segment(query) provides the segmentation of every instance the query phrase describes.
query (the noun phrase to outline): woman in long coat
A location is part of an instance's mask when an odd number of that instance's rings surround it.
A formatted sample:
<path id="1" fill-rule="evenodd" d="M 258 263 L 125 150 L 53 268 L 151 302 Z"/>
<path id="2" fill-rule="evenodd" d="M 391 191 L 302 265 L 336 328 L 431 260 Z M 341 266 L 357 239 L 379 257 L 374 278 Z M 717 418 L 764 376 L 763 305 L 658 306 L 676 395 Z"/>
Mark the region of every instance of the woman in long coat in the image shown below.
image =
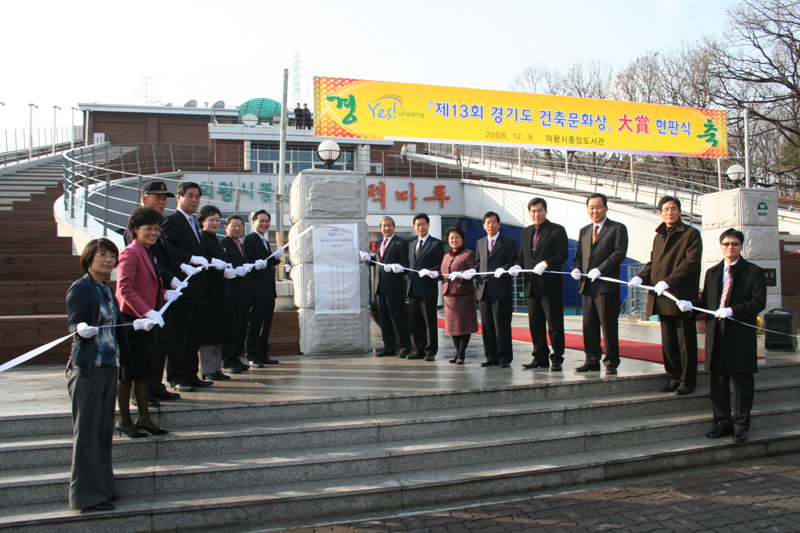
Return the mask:
<path id="1" fill-rule="evenodd" d="M 450 247 L 450 251 L 444 256 L 441 266 L 441 274 L 443 279 L 442 290 L 444 302 L 445 320 L 445 334 L 451 336 L 456 349 L 456 356 L 450 359 L 449 363 L 464 364 L 465 354 L 472 333 L 478 332 L 476 301 L 476 289 L 472 280 L 463 279 L 463 271 L 474 270 L 476 263 L 476 257 L 474 252 L 465 247 L 465 233 L 459 226 L 450 226 L 445 232 L 445 239 Z"/>

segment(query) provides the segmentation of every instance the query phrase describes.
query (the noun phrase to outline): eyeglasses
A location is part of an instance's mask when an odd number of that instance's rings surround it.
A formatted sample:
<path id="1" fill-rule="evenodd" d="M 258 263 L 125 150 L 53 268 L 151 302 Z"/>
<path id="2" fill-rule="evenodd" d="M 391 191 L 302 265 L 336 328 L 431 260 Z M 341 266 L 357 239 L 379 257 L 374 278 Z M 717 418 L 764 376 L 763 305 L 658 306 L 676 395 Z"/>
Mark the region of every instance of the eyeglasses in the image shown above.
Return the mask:
<path id="1" fill-rule="evenodd" d="M 737 247 L 741 245 L 741 243 L 737 242 L 722 242 L 721 245 L 723 247 Z"/>

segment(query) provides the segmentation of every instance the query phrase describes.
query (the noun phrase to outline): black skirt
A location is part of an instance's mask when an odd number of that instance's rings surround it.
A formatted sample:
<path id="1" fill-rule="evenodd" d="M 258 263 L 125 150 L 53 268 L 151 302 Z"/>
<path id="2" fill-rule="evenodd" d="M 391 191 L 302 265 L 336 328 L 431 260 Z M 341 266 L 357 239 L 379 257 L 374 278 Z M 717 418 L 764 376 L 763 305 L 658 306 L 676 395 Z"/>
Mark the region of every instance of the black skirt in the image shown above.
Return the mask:
<path id="1" fill-rule="evenodd" d="M 155 328 L 149 331 L 133 331 L 128 334 L 128 340 L 131 350 L 127 354 L 121 350 L 120 353 L 120 358 L 119 381 L 127 381 L 145 379 L 149 378 L 149 360 L 155 349 L 156 333 Z M 133 322 L 137 317 L 122 313 L 123 322 Z"/>

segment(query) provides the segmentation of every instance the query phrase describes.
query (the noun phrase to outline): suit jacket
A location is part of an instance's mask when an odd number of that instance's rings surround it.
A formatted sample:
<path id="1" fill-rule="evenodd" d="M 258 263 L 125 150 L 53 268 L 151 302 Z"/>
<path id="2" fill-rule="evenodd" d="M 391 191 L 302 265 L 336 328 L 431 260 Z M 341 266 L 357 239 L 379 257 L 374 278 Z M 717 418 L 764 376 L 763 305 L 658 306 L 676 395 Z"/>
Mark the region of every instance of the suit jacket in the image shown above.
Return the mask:
<path id="1" fill-rule="evenodd" d="M 123 313 L 141 318 L 150 310 L 158 310 L 164 304 L 164 292 L 147 250 L 139 241 L 135 240 L 120 252 L 117 270 L 116 297 L 120 304 L 120 308 Z"/>
<path id="2" fill-rule="evenodd" d="M 483 237 L 477 241 L 476 250 L 476 260 L 479 272 L 490 272 L 502 268 L 506 270 L 513 266 L 517 257 L 516 242 L 512 238 L 499 234 L 490 253 L 488 249 L 488 237 Z M 513 277 L 505 273 L 499 278 L 495 278 L 494 275 L 482 276 L 477 277 L 477 298 L 482 300 L 485 290 L 489 291 L 488 297 L 493 301 L 511 299 L 513 294 Z"/>
<path id="3" fill-rule="evenodd" d="M 426 239 L 418 254 L 416 254 L 416 247 L 419 239 L 412 239 L 408 241 L 408 248 L 409 268 L 417 270 L 425 269 L 438 271 L 441 269 L 441 265 L 444 254 L 444 245 L 441 240 L 429 235 Z M 420 297 L 433 297 L 438 296 L 438 281 L 434 279 L 414 274 L 407 276 L 407 287 L 409 296 Z"/>
<path id="4" fill-rule="evenodd" d="M 255 270 L 251 271 L 252 281 L 254 289 L 254 298 L 256 294 L 260 298 L 275 298 L 276 294 L 276 286 L 275 267 L 280 261 L 273 258 L 267 262 L 266 268 L 259 270 Z M 254 262 L 260 259 L 265 259 L 275 252 L 271 248 L 267 249 L 261 235 L 256 232 L 252 232 L 244 238 L 242 244 L 246 255 L 250 261 Z"/>
<path id="5" fill-rule="evenodd" d="M 175 277 L 172 273 L 173 264 L 170 246 L 165 234 L 161 233 L 155 243 L 148 249 L 156 261 L 156 272 L 162 280 L 162 285 L 166 288 L 171 286 L 172 279 Z M 130 232 L 126 227 L 122 233 L 126 246 L 135 240 L 134 236 Z M 181 267 L 178 263 L 177 268 Z"/>
<path id="6" fill-rule="evenodd" d="M 252 272 L 245 277 L 237 277 L 229 281 L 229 283 L 235 304 L 238 306 L 250 305 L 252 303 L 253 293 Z M 243 246 L 241 252 L 236 241 L 230 237 L 225 237 L 220 241 L 227 254 L 228 260 L 234 267 L 238 267 L 250 262 L 248 258 Z"/>
<path id="7" fill-rule="evenodd" d="M 531 269 L 542 261 L 546 261 L 550 271 L 561 271 L 563 263 L 568 259 L 568 240 L 565 228 L 546 219 L 540 228 L 538 245 L 535 252 L 532 249 L 532 242 L 536 225 L 531 225 L 524 228 L 521 234 L 520 252 L 516 264 L 527 270 Z M 525 293 L 527 297 L 550 297 L 561 296 L 563 289 L 562 274 L 544 274 L 540 276 L 532 273 L 525 273 Z"/>
<path id="8" fill-rule="evenodd" d="M 476 264 L 476 254 L 469 249 L 463 248 L 460 252 L 454 255 L 450 253 L 445 254 L 441 266 L 442 292 L 444 296 L 455 295 L 474 294 L 476 290 L 473 280 L 458 279 L 450 282 L 447 275 L 453 272 L 461 272 L 475 268 Z"/>
<path id="9" fill-rule="evenodd" d="M 679 221 L 668 235 L 666 225 L 663 223 L 657 227 L 650 260 L 642 271 L 637 274 L 645 285 L 654 285 L 660 281 L 665 281 L 669 286 L 668 291 L 677 298 L 683 300 L 695 300 L 698 295 L 702 253 L 702 239 L 699 231 Z M 674 302 L 665 296 L 657 296 L 649 290 L 646 311 L 647 315 L 660 314 L 671 316 L 679 316 L 683 314 Z"/>
<path id="10" fill-rule="evenodd" d="M 384 296 L 406 299 L 406 287 L 405 272 L 397 274 L 392 272 L 385 272 L 383 266 L 377 265 L 377 279 L 376 294 Z M 395 234 L 387 246 L 382 257 L 378 256 L 377 261 L 386 264 L 396 263 L 405 267 L 409 267 L 407 242 Z"/>
<path id="11" fill-rule="evenodd" d="M 162 231 L 166 236 L 173 259 L 172 272 L 183 281 L 187 276 L 180 271 L 180 264 L 185 263 L 189 264 L 192 256 L 204 256 L 204 250 L 197 236 L 183 213 L 176 211 L 166 217 L 162 226 Z M 207 288 L 207 271 L 204 270 L 192 276 L 187 288 L 183 290 L 183 297 L 204 298 Z"/>
<path id="12" fill-rule="evenodd" d="M 625 225 L 606 218 L 595 244 L 591 243 L 594 224 L 590 224 L 581 229 L 579 233 L 579 241 L 574 260 L 575 267 L 586 273 L 595 268 L 599 270 L 603 276 L 620 279 L 620 267 L 626 256 L 628 245 L 628 233 Z M 589 296 L 607 293 L 620 295 L 620 285 L 616 283 L 600 280 L 592 282 L 582 276 L 580 283 L 580 293 Z"/>
<path id="13" fill-rule="evenodd" d="M 712 315 L 707 315 L 705 347 L 707 355 L 705 365 L 706 369 L 722 372 L 743 373 L 756 373 L 758 369 L 757 362 L 757 345 L 756 328 L 747 326 L 728 319 L 718 320 Z M 735 265 L 731 265 L 732 285 L 726 306 L 732 309 L 734 319 L 756 326 L 758 313 L 766 308 L 766 283 L 764 270 L 740 257 Z M 692 304 L 705 309 L 714 310 L 719 308 L 723 288 L 722 283 L 724 260 L 708 270 L 705 277 L 703 294 Z M 711 368 L 711 360 L 719 360 L 719 368 Z M 718 349 L 714 353 L 715 344 Z"/>

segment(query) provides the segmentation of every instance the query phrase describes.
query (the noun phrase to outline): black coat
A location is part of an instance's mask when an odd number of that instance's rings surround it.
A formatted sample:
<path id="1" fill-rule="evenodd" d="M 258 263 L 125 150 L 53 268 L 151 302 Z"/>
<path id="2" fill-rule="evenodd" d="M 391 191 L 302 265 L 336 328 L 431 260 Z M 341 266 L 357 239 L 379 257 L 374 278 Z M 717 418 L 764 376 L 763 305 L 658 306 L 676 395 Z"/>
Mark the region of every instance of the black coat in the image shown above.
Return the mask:
<path id="1" fill-rule="evenodd" d="M 535 225 L 530 225 L 523 229 L 520 240 L 520 250 L 516 264 L 529 271 L 541 262 L 547 261 L 547 271 L 562 271 L 562 266 L 568 257 L 568 240 L 565 228 L 546 219 L 540 229 L 538 245 L 534 254 L 532 247 Z M 527 297 L 550 297 L 561 296 L 563 289 L 562 274 L 544 274 L 540 276 L 532 273 L 525 273 L 525 286 L 524 290 Z"/>
<path id="2" fill-rule="evenodd" d="M 416 247 L 419 239 L 411 239 L 408 241 L 408 248 L 409 268 L 416 270 L 427 269 L 433 271 L 440 271 L 442 260 L 444 256 L 444 245 L 442 241 L 429 235 L 422 246 L 418 255 L 416 255 Z M 427 277 L 422 277 L 414 273 L 407 277 L 407 283 L 408 295 L 413 295 L 415 297 L 433 297 L 438 296 L 438 280 Z"/>
<path id="3" fill-rule="evenodd" d="M 574 260 L 575 266 L 583 273 L 587 273 L 596 267 L 603 276 L 621 280 L 620 267 L 626 256 L 628 245 L 628 233 L 625 225 L 606 218 L 595 244 L 592 243 L 592 235 L 594 224 L 590 224 L 581 229 L 579 235 L 579 241 Z M 601 294 L 620 294 L 620 284 L 601 280 L 590 281 L 583 276 L 580 281 L 580 293 L 589 296 Z"/>
<path id="4" fill-rule="evenodd" d="M 187 276 L 180 271 L 180 264 L 184 263 L 189 264 L 192 256 L 204 256 L 204 250 L 187 219 L 179 210 L 166 217 L 162 225 L 162 230 L 169 242 L 171 255 L 173 260 L 172 269 L 173 274 L 183 281 Z M 188 287 L 183 290 L 183 297 L 204 298 L 207 288 L 208 273 L 205 269 L 190 278 Z M 198 229 L 198 233 L 202 233 L 202 230 Z"/>
<path id="5" fill-rule="evenodd" d="M 223 344 L 239 342 L 239 332 L 233 298 L 228 281 L 224 276 L 224 272 L 211 267 L 208 270 L 208 288 L 206 297 L 209 301 L 207 313 L 200 317 L 201 344 Z M 216 235 L 204 231 L 200 231 L 204 249 L 204 257 L 213 258 L 228 262 L 227 252 L 217 239 Z"/>
<path id="6" fill-rule="evenodd" d="M 228 281 L 235 304 L 238 306 L 251 305 L 253 298 L 253 288 L 252 277 L 254 270 L 244 277 L 237 277 Z M 251 262 L 248 258 L 243 246 L 241 253 L 235 240 L 230 237 L 225 237 L 220 241 L 227 254 L 228 260 L 235 268 Z"/>
<path id="7" fill-rule="evenodd" d="M 736 373 L 756 373 L 758 369 L 757 362 L 757 343 L 756 328 L 735 322 L 729 319 L 719 320 L 709 314 L 706 318 L 706 337 L 705 341 L 706 357 L 705 365 L 707 370 Z M 766 287 L 765 272 L 759 267 L 741 258 L 731 267 L 732 285 L 726 306 L 732 309 L 734 319 L 756 326 L 758 313 L 766 308 Z M 708 270 L 705 277 L 704 289 L 700 298 L 691 303 L 696 306 L 713 311 L 718 310 L 722 292 L 722 280 L 724 265 L 723 261 Z M 712 360 L 720 362 L 718 368 L 712 368 Z"/>
<path id="8" fill-rule="evenodd" d="M 267 262 L 267 267 L 260 270 L 253 270 L 250 274 L 254 290 L 254 298 L 275 298 L 276 294 L 276 287 L 275 266 L 280 261 L 273 258 Z M 261 235 L 256 232 L 253 232 L 245 237 L 242 242 L 245 253 L 251 263 L 261 259 L 265 259 L 275 251 L 271 246 L 269 250 L 265 247 Z"/>
<path id="9" fill-rule="evenodd" d="M 395 297 L 405 299 L 406 295 L 406 286 L 405 271 L 398 274 L 391 272 L 385 272 L 383 266 L 376 265 L 377 279 L 376 294 L 391 297 Z M 395 234 L 392 238 L 385 250 L 382 258 L 378 256 L 377 261 L 384 264 L 391 264 L 395 263 L 405 267 L 409 266 L 407 242 Z"/>
<path id="10" fill-rule="evenodd" d="M 476 246 L 476 255 L 477 271 L 482 272 L 492 272 L 500 268 L 507 270 L 514 265 L 517 255 L 516 243 L 512 238 L 499 234 L 490 253 L 488 249 L 488 237 L 484 237 L 478 240 Z M 513 294 L 513 277 L 506 274 L 496 279 L 493 275 L 476 277 L 477 293 L 477 299 L 483 299 L 484 291 L 489 290 L 489 298 L 493 301 L 511 299 Z"/>

